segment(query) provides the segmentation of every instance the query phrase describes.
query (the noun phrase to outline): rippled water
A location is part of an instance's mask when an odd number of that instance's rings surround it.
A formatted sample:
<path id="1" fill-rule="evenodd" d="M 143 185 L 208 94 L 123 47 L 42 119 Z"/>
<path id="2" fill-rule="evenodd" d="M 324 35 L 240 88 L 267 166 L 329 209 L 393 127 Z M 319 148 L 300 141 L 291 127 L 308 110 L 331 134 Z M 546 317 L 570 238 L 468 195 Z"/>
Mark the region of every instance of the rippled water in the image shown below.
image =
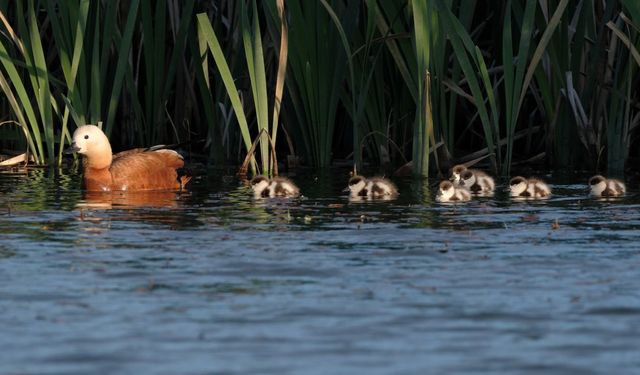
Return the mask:
<path id="1" fill-rule="evenodd" d="M 144 194 L 108 197 L 82 195 L 78 176 L 41 170 L 0 173 L 0 374 L 77 374 L 100 373 L 207 374 L 634 374 L 640 373 L 640 203 L 633 186 L 628 197 L 610 202 L 587 199 L 583 177 L 572 179 L 548 176 L 556 195 L 546 202 L 511 202 L 503 193 L 459 206 L 434 204 L 428 182 L 399 181 L 401 199 L 390 202 L 350 204 L 340 192 L 347 178 L 305 174 L 294 176 L 306 197 L 291 201 L 255 202 L 241 182 L 216 170 L 195 179 L 188 194 Z"/>

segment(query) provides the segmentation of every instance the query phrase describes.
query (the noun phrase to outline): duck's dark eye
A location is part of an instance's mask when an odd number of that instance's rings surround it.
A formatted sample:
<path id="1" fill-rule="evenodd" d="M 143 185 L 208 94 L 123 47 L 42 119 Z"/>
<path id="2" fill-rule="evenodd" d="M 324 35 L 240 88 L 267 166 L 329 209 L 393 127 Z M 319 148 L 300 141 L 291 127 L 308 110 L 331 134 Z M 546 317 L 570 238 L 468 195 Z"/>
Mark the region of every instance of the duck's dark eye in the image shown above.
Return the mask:
<path id="1" fill-rule="evenodd" d="M 89 139 L 89 135 L 85 135 L 84 138 L 85 139 Z"/>

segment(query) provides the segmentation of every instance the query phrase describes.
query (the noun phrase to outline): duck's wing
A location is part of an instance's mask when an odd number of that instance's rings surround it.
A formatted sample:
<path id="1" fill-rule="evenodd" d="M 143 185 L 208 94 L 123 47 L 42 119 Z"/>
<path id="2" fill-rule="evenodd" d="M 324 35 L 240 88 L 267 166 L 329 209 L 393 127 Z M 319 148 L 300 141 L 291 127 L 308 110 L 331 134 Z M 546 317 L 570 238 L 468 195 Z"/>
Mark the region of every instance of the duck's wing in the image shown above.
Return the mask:
<path id="1" fill-rule="evenodd" d="M 166 149 L 154 151 L 146 151 L 146 149 L 135 149 L 120 153 L 113 160 L 110 170 L 113 177 L 113 190 L 175 190 L 179 189 L 184 185 L 178 178 L 177 169 L 184 166 L 184 159 L 175 151 Z"/>
<path id="2" fill-rule="evenodd" d="M 146 152 L 149 149 L 143 148 L 133 148 L 135 149 L 125 150 L 127 151 L 122 151 L 113 155 L 113 160 L 112 162 L 119 158 L 120 158 L 135 154 Z"/>

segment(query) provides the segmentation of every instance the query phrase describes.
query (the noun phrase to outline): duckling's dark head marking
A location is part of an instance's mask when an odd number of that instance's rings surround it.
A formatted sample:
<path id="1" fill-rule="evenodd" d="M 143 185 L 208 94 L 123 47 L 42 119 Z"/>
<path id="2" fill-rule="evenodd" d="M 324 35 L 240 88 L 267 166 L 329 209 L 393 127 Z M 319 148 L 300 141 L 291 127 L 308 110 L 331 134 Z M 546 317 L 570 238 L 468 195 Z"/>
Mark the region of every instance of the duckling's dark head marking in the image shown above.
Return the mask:
<path id="1" fill-rule="evenodd" d="M 526 183 L 526 179 L 524 177 L 519 176 L 512 178 L 510 181 L 510 186 L 514 186 L 522 183 Z"/>
<path id="2" fill-rule="evenodd" d="M 591 177 L 589 181 L 589 185 L 593 186 L 605 181 L 605 179 L 604 177 L 600 175 L 596 175 L 596 176 Z"/>
<path id="3" fill-rule="evenodd" d="M 452 172 L 452 173 L 460 175 L 467 169 L 464 165 L 457 165 L 453 167 Z"/>
<path id="4" fill-rule="evenodd" d="M 255 177 L 250 181 L 251 186 L 254 186 L 264 181 L 264 182 L 268 182 L 270 180 L 266 177 L 261 175 L 259 175 Z"/>
<path id="5" fill-rule="evenodd" d="M 453 188 L 454 187 L 453 184 L 449 181 L 442 181 L 439 186 L 440 190 L 443 191 L 447 191 Z"/>
<path id="6" fill-rule="evenodd" d="M 361 176 L 354 176 L 349 179 L 348 185 L 351 186 L 357 185 L 358 183 L 363 182 L 364 182 L 365 178 Z"/>

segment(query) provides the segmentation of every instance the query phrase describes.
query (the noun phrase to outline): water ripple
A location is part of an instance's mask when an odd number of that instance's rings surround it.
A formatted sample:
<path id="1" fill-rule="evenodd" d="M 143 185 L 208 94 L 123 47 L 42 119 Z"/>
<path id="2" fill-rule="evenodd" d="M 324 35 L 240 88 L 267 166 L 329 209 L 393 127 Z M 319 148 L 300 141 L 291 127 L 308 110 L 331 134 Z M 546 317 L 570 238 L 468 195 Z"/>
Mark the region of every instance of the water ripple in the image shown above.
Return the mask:
<path id="1" fill-rule="evenodd" d="M 503 192 L 462 205 L 435 205 L 429 185 L 414 181 L 399 181 L 400 197 L 397 201 L 350 203 L 341 193 L 345 180 L 298 175 L 304 198 L 255 202 L 243 184 L 216 173 L 194 179 L 190 193 L 147 197 L 88 197 L 79 190 L 78 176 L 38 170 L 16 175 L 0 174 L 0 345 L 0 373 L 82 374 L 86 373 L 287 374 L 361 373 L 552 374 L 638 374 L 637 338 L 640 333 L 640 247 L 640 197 L 633 191 L 626 197 L 605 202 L 586 198 L 584 185 L 553 182 L 554 196 L 543 202 L 511 202 Z"/>

